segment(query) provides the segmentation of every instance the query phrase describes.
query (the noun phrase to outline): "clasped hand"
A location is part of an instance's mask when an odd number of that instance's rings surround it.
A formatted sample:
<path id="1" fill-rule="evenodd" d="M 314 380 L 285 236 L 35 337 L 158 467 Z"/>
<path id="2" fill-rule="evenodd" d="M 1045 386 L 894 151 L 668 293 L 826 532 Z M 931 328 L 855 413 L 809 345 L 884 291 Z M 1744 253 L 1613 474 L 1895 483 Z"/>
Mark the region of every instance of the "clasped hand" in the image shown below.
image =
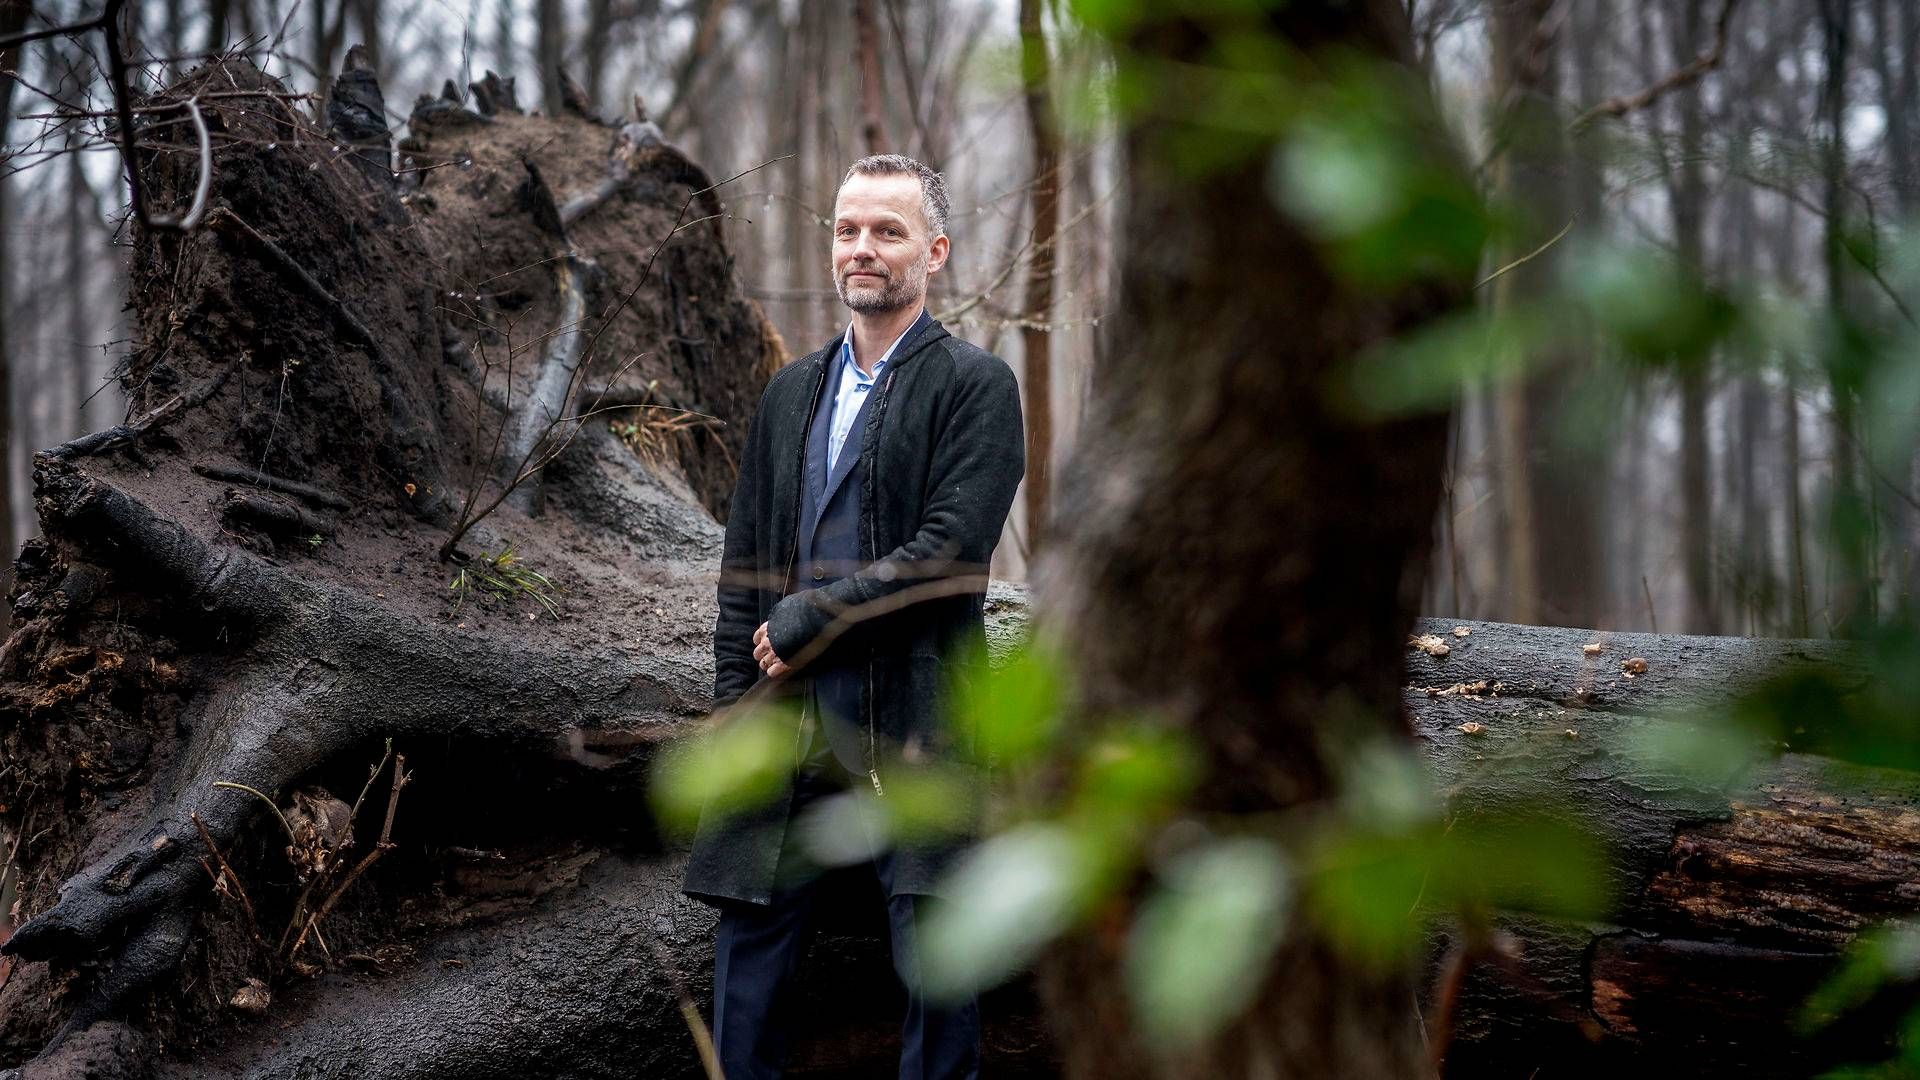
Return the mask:
<path id="1" fill-rule="evenodd" d="M 777 656 L 769 640 L 768 624 L 764 622 L 753 633 L 754 649 L 754 656 L 762 671 L 770 678 L 781 678 L 791 671 L 791 667 Z"/>

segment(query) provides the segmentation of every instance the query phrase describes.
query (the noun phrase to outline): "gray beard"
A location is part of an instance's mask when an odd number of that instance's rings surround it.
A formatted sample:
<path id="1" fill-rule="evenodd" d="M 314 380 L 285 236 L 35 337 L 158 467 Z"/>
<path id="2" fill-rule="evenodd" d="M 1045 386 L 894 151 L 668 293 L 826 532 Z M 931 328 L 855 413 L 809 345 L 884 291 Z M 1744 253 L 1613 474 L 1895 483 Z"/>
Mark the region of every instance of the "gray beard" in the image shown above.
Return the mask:
<path id="1" fill-rule="evenodd" d="M 908 283 L 924 269 L 925 262 L 919 259 L 900 277 L 889 276 L 878 290 L 863 287 L 857 297 L 851 295 L 845 278 L 835 273 L 836 291 L 840 300 L 852 311 L 864 314 L 879 314 L 897 311 L 920 302 L 924 296 L 924 287 L 914 291 Z"/>

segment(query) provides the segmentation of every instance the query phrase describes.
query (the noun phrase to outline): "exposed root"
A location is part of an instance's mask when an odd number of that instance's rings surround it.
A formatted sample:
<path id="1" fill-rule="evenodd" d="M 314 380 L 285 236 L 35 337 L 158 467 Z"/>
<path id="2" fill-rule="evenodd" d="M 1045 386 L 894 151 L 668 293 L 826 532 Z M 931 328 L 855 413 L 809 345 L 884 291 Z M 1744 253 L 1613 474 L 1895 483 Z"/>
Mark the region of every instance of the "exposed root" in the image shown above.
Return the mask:
<path id="1" fill-rule="evenodd" d="M 351 509 L 352 505 L 346 498 L 327 488 L 271 475 L 251 468 L 202 463 L 192 466 L 194 472 L 207 478 L 252 486 L 293 495 L 317 506 L 343 511 Z"/>

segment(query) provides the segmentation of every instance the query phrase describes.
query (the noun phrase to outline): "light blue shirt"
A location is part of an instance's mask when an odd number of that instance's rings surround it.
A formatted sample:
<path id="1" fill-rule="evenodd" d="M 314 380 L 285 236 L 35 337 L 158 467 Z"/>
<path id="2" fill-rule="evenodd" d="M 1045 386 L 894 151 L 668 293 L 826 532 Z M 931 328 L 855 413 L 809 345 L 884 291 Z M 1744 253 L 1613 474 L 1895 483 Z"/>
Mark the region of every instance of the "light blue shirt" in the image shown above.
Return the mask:
<path id="1" fill-rule="evenodd" d="M 886 367 L 894 350 L 918 321 L 917 317 L 888 347 L 874 366 L 871 376 L 861 372 L 854 358 L 853 325 L 850 321 L 839 352 L 838 381 L 830 416 L 827 474 L 831 475 L 840 452 L 861 409 Z"/>

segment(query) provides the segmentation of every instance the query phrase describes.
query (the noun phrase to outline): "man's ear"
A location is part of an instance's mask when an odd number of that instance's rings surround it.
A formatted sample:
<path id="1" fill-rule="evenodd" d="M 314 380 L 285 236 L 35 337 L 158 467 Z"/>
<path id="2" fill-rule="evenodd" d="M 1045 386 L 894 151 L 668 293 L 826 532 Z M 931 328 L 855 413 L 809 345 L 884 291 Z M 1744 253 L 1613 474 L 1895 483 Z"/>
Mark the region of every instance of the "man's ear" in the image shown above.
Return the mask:
<path id="1" fill-rule="evenodd" d="M 933 239 L 930 249 L 927 272 L 931 274 L 941 269 L 944 265 L 948 257 L 950 244 L 948 237 L 943 233 Z"/>

